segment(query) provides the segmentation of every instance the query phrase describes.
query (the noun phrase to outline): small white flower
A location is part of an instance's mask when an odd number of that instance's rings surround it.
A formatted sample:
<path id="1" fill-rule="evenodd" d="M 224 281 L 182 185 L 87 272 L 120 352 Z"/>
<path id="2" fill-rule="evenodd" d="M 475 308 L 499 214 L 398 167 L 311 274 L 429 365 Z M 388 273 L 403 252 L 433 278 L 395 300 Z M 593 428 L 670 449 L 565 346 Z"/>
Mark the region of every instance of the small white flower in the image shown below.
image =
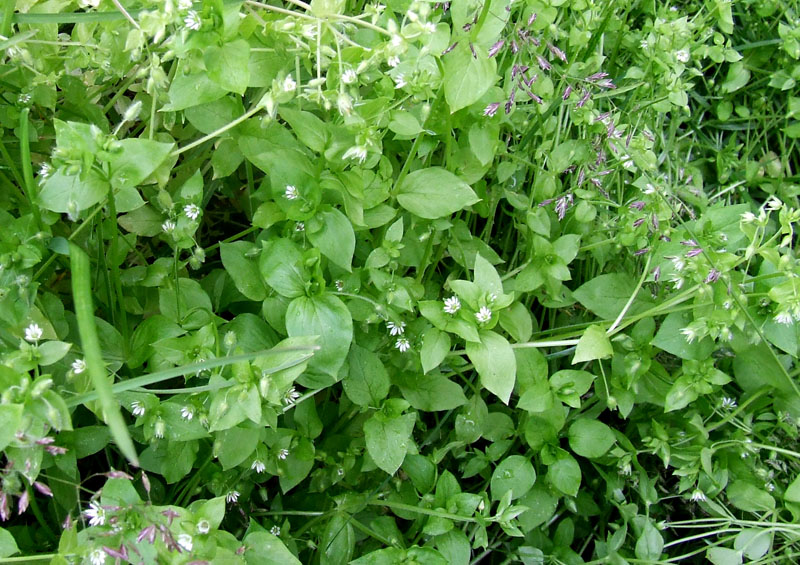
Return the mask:
<path id="1" fill-rule="evenodd" d="M 395 76 L 394 80 L 396 84 L 395 88 L 400 89 L 406 86 L 407 84 L 404 74 L 400 73 L 399 73 Z"/>
<path id="2" fill-rule="evenodd" d="M 38 172 L 39 176 L 43 179 L 48 178 L 52 174 L 53 170 L 52 166 L 48 163 L 42 163 L 40 167 Z"/>
<path id="3" fill-rule="evenodd" d="M 167 221 L 163 222 L 161 227 L 164 232 L 166 233 L 170 233 L 175 230 L 176 226 L 175 222 L 171 220 L 165 220 Z"/>
<path id="4" fill-rule="evenodd" d="M 772 492 L 775 490 L 775 486 L 774 484 L 770 482 L 765 485 L 765 487 L 768 492 Z"/>
<path id="5" fill-rule="evenodd" d="M 201 209 L 195 204 L 189 204 L 184 207 L 184 212 L 187 217 L 192 221 L 197 220 L 201 213 Z"/>
<path id="6" fill-rule="evenodd" d="M 645 39 L 644 39 L 640 41 L 640 47 L 642 50 L 646 50 L 649 48 L 649 44 L 647 40 Z"/>
<path id="7" fill-rule="evenodd" d="M 784 310 L 779 312 L 775 315 L 774 320 L 777 323 L 784 324 L 788 325 L 793 323 L 793 317 L 788 310 Z"/>
<path id="8" fill-rule="evenodd" d="M 683 256 L 671 256 L 670 259 L 673 264 L 675 270 L 680 272 L 685 268 L 686 264 L 685 260 Z"/>
<path id="9" fill-rule="evenodd" d="M 353 159 L 358 161 L 362 164 L 366 159 L 368 154 L 366 146 L 360 145 L 355 145 L 347 150 L 343 155 L 343 159 Z"/>
<path id="10" fill-rule="evenodd" d="M 207 534 L 210 530 L 210 524 L 207 519 L 202 519 L 197 522 L 196 529 L 197 533 L 203 535 Z M 238 497 L 238 492 L 237 495 Z"/>
<path id="11" fill-rule="evenodd" d="M 188 534 L 182 533 L 177 536 L 176 542 L 184 551 L 188 552 L 192 551 L 193 545 L 193 541 L 192 537 Z"/>
<path id="12" fill-rule="evenodd" d="M 90 526 L 101 526 L 105 524 L 106 516 L 105 510 L 95 501 L 91 501 L 89 504 L 89 509 L 83 512 L 85 517 L 89 518 L 89 522 Z"/>
<path id="13" fill-rule="evenodd" d="M 429 34 L 432 34 L 436 32 L 436 26 L 437 25 L 432 22 L 427 22 L 423 24 L 421 24 L 423 31 Z"/>
<path id="14" fill-rule="evenodd" d="M 191 30 L 196 31 L 200 29 L 202 25 L 202 21 L 199 13 L 195 10 L 189 10 L 187 14 L 184 19 L 184 23 L 187 29 Z"/>
<path id="15" fill-rule="evenodd" d="M 299 193 L 297 188 L 293 185 L 287 185 L 285 189 L 284 196 L 287 200 L 294 200 L 299 197 Z"/>
<path id="16" fill-rule="evenodd" d="M 402 353 L 404 353 L 410 349 L 410 343 L 408 339 L 404 338 L 399 338 L 396 342 L 395 347 Z"/>
<path id="17" fill-rule="evenodd" d="M 154 426 L 154 436 L 158 439 L 163 439 L 164 437 L 166 426 L 164 421 L 159 417 Z"/>
<path id="18" fill-rule="evenodd" d="M 194 416 L 194 411 L 192 407 L 188 406 L 183 406 L 180 411 L 181 415 L 182 418 L 188 421 L 192 420 Z"/>
<path id="19" fill-rule="evenodd" d="M 395 336 L 404 334 L 406 324 L 401 321 L 396 323 L 392 322 L 387 322 L 386 324 L 388 331 L 389 329 L 390 336 Z"/>
<path id="20" fill-rule="evenodd" d="M 393 68 L 398 66 L 400 62 L 400 61 L 399 57 L 395 55 L 396 56 L 390 56 L 387 60 L 387 64 L 391 67 Z"/>
<path id="21" fill-rule="evenodd" d="M 748 211 L 748 212 L 743 213 L 740 218 L 743 223 L 752 223 L 756 221 L 757 219 L 756 215 L 752 212 Z"/>
<path id="22" fill-rule="evenodd" d="M 179 0 L 178 5 L 178 9 L 182 11 L 185 11 L 191 9 L 193 4 L 192 0 Z"/>
<path id="23" fill-rule="evenodd" d="M 106 558 L 106 554 L 101 548 L 97 548 L 92 550 L 89 554 L 89 559 L 92 565 L 101 565 L 105 564 Z"/>
<path id="24" fill-rule="evenodd" d="M 482 306 L 478 312 L 475 315 L 476 320 L 480 323 L 485 323 L 491 320 L 492 315 L 492 311 L 486 306 Z"/>
<path id="25" fill-rule="evenodd" d="M 685 338 L 688 343 L 692 343 L 699 337 L 696 329 L 691 326 L 683 328 L 679 331 Z"/>
<path id="26" fill-rule="evenodd" d="M 685 280 L 681 277 L 677 275 L 673 275 L 670 280 L 673 284 L 673 288 L 676 290 L 680 289 L 683 285 Z"/>
<path id="27" fill-rule="evenodd" d="M 338 279 L 334 282 L 335 287 L 338 292 L 342 292 L 344 289 L 344 283 L 342 280 Z"/>
<path id="28" fill-rule="evenodd" d="M 25 340 L 32 343 L 38 342 L 42 338 L 43 332 L 42 328 L 36 323 L 32 323 L 24 329 Z"/>
<path id="29" fill-rule="evenodd" d="M 460 310 L 461 306 L 460 301 L 458 297 L 454 295 L 444 300 L 444 305 L 443 309 L 445 313 L 452 314 L 456 314 Z"/>
<path id="30" fill-rule="evenodd" d="M 340 92 L 337 97 L 337 108 L 339 112 L 342 116 L 348 116 L 352 113 L 353 105 L 352 98 L 347 94 L 343 92 Z"/>
<path id="31" fill-rule="evenodd" d="M 691 495 L 690 500 L 693 502 L 700 502 L 705 501 L 707 500 L 705 495 L 701 490 L 697 489 L 695 489 Z"/>
<path id="32" fill-rule="evenodd" d="M 281 530 L 277 525 L 271 526 L 270 533 L 275 536 L 280 536 Z"/>
<path id="33" fill-rule="evenodd" d="M 296 90 L 297 84 L 293 79 L 291 74 L 288 74 L 284 79 L 282 85 L 282 89 L 286 92 L 292 92 Z"/>
<path id="34" fill-rule="evenodd" d="M 767 210 L 776 211 L 780 210 L 783 206 L 781 200 L 774 196 L 771 196 L 767 201 L 765 205 Z"/>
<path id="35" fill-rule="evenodd" d="M 226 348 L 230 349 L 234 347 L 237 342 L 238 338 L 236 332 L 230 330 L 225 333 L 223 338 L 223 342 Z"/>
<path id="36" fill-rule="evenodd" d="M 304 222 L 296 222 L 295 227 L 295 231 L 298 232 L 302 232 L 306 229 L 305 228 Z"/>
<path id="37" fill-rule="evenodd" d="M 735 399 L 728 397 L 723 397 L 721 405 L 723 409 L 734 409 L 737 407 L 737 403 Z"/>
<path id="38" fill-rule="evenodd" d="M 356 72 L 352 69 L 347 69 L 342 73 L 341 78 L 342 82 L 349 85 L 354 83 L 358 80 L 358 76 Z"/>
<path id="39" fill-rule="evenodd" d="M 688 50 L 684 49 L 683 49 L 676 52 L 675 56 L 678 61 L 682 63 L 686 63 L 689 61 L 690 55 Z"/>
<path id="40" fill-rule="evenodd" d="M 235 503 L 237 502 L 240 495 L 239 491 L 234 490 L 227 492 L 226 498 L 226 502 L 231 503 Z"/>
<path id="41" fill-rule="evenodd" d="M 283 401 L 285 405 L 290 405 L 294 404 L 300 397 L 301 393 L 296 390 L 295 387 L 292 387 L 285 393 Z"/>
<path id="42" fill-rule="evenodd" d="M 131 404 L 131 408 L 132 414 L 136 417 L 141 417 L 145 415 L 146 410 L 144 405 L 139 401 L 133 401 Z"/>
<path id="43" fill-rule="evenodd" d="M 278 453 L 278 459 L 283 460 L 285 460 L 288 456 L 290 452 L 288 451 L 290 450 L 283 448 L 285 449 L 280 449 Z"/>
<path id="44" fill-rule="evenodd" d="M 86 362 L 82 359 L 76 359 L 71 363 L 72 370 L 74 374 L 79 374 L 83 373 L 86 369 Z"/>
<path id="45" fill-rule="evenodd" d="M 255 459 L 251 465 L 251 470 L 253 470 L 257 473 L 262 473 L 265 471 L 266 467 L 264 463 L 265 462 L 259 461 L 261 460 Z"/>

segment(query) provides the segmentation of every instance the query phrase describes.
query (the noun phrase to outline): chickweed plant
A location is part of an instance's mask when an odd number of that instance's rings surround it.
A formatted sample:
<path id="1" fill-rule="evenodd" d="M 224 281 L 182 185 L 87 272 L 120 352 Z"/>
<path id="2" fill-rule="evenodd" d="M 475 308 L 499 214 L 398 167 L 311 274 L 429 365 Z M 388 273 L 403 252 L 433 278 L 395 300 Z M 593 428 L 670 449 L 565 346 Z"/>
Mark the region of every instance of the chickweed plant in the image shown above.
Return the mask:
<path id="1" fill-rule="evenodd" d="M 343 564 L 531 564 L 788 563 L 800 561 L 800 266 L 796 257 L 800 157 L 800 4 L 792 0 L 457 0 L 449 2 L 407 0 L 0 0 L 0 556 L 10 563 Z"/>

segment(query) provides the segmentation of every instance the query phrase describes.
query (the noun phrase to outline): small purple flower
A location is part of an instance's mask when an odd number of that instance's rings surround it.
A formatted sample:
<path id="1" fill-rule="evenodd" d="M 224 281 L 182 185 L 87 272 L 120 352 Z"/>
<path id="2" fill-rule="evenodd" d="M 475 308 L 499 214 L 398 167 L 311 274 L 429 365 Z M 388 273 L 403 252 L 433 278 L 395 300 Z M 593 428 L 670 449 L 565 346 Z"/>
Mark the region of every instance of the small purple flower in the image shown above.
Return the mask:
<path id="1" fill-rule="evenodd" d="M 634 256 L 640 256 L 645 254 L 650 251 L 650 248 L 643 248 L 634 252 Z"/>
<path id="2" fill-rule="evenodd" d="M 654 282 L 658 282 L 660 278 L 661 271 L 660 266 L 658 266 L 652 271 L 653 275 Z"/>
<path id="3" fill-rule="evenodd" d="M 118 479 L 121 478 L 129 480 L 133 480 L 133 477 L 123 471 L 113 470 L 104 474 L 108 478 Z"/>
<path id="4" fill-rule="evenodd" d="M 607 74 L 609 73 L 602 72 L 598 72 L 587 77 L 587 81 L 594 81 L 599 80 L 605 78 L 610 75 Z"/>
<path id="5" fill-rule="evenodd" d="M 686 256 L 690 258 L 695 257 L 699 255 L 703 252 L 702 248 L 699 247 L 691 249 L 689 252 L 687 252 Z"/>
<path id="6" fill-rule="evenodd" d="M 572 92 L 572 86 L 568 85 L 564 91 L 562 95 L 562 100 L 567 100 Z"/>
<path id="7" fill-rule="evenodd" d="M 18 514 L 23 514 L 27 509 L 29 505 L 29 494 L 26 489 L 20 496 L 18 502 Z"/>
<path id="8" fill-rule="evenodd" d="M 552 44 L 548 42 L 547 46 L 551 53 L 559 59 L 566 64 L 567 62 L 567 58 L 564 52 L 559 48 Z"/>
<path id="9" fill-rule="evenodd" d="M 585 171 L 586 170 L 582 169 L 579 172 L 577 182 L 578 186 L 581 186 L 585 180 Z"/>
<path id="10" fill-rule="evenodd" d="M 510 48 L 512 52 L 512 54 L 517 54 L 519 50 L 519 47 L 515 40 L 512 40 L 510 46 Z"/>
<path id="11" fill-rule="evenodd" d="M 610 116 L 611 112 L 604 112 L 596 117 L 594 121 L 595 122 L 602 122 L 607 118 Z"/>
<path id="12" fill-rule="evenodd" d="M 540 97 L 533 93 L 529 91 L 526 91 L 526 92 L 530 98 L 537 102 L 537 103 L 542 105 L 543 101 Z"/>
<path id="13" fill-rule="evenodd" d="M 532 13 L 527 22 L 527 26 L 530 26 L 536 21 L 537 17 L 537 13 Z"/>
<path id="14" fill-rule="evenodd" d="M 591 92 L 587 90 L 584 89 L 582 98 L 579 101 L 576 106 L 576 108 L 580 108 L 584 106 L 591 96 Z"/>
<path id="15" fill-rule="evenodd" d="M 641 201 L 635 201 L 629 204 L 629 208 L 635 209 L 640 211 L 644 208 L 645 204 L 645 202 Z"/>
<path id="16" fill-rule="evenodd" d="M 441 55 L 443 56 L 452 51 L 458 44 L 458 42 L 455 42 L 444 50 Z"/>
<path id="17" fill-rule="evenodd" d="M 653 214 L 652 216 L 651 214 L 651 221 L 653 228 L 655 231 L 659 230 L 660 223 L 659 222 L 657 215 Z"/>
<path id="18" fill-rule="evenodd" d="M 720 278 L 721 272 L 716 269 L 712 268 L 707 276 L 704 281 L 707 285 L 708 284 L 715 282 Z"/>
<path id="19" fill-rule="evenodd" d="M 156 530 L 155 525 L 151 524 L 140 531 L 137 537 L 137 542 L 140 542 L 146 539 L 150 544 L 154 544 L 156 534 Z"/>
<path id="20" fill-rule="evenodd" d="M 693 247 L 699 247 L 698 243 L 694 240 L 692 239 L 688 239 L 690 240 L 686 240 L 680 241 L 681 245 Z"/>
<path id="21" fill-rule="evenodd" d="M 556 200 L 555 210 L 557 214 L 559 221 L 563 220 L 565 216 L 567 211 L 571 205 L 573 201 L 573 194 L 568 194 L 562 197 L 561 197 Z"/>
<path id="22" fill-rule="evenodd" d="M 638 228 L 640 226 L 644 223 L 644 218 L 639 218 L 633 222 L 633 226 L 634 228 Z"/>
<path id="23" fill-rule="evenodd" d="M 616 89 L 616 85 L 610 80 L 604 80 L 602 81 L 597 83 L 598 86 L 604 89 Z"/>
<path id="24" fill-rule="evenodd" d="M 473 58 L 476 59 L 478 58 L 473 44 L 471 42 L 469 45 Z"/>
<path id="25" fill-rule="evenodd" d="M 124 544 L 121 544 L 119 551 L 103 545 L 102 549 L 110 556 L 116 559 L 123 560 L 128 560 L 128 555 L 127 550 Z"/>
<path id="26" fill-rule="evenodd" d="M 513 106 L 513 102 L 512 100 L 508 100 L 505 104 L 505 112 L 507 116 L 510 112 Z"/>
<path id="27" fill-rule="evenodd" d="M 53 497 L 53 493 L 49 486 L 37 481 L 32 484 L 37 491 L 46 496 Z"/>
<path id="28" fill-rule="evenodd" d="M 505 40 L 501 39 L 495 43 L 491 46 L 488 52 L 488 56 L 489 58 L 494 57 L 498 53 L 505 43 Z"/>
<path id="29" fill-rule="evenodd" d="M 590 181 L 595 186 L 608 198 L 608 196 L 606 192 L 602 189 L 602 184 L 600 180 L 596 178 L 591 178 Z"/>
<path id="30" fill-rule="evenodd" d="M 485 108 L 483 113 L 485 115 L 483 116 L 487 116 L 491 117 L 495 115 L 500 105 L 499 101 L 494 103 L 491 103 Z"/>
<path id="31" fill-rule="evenodd" d="M 543 71 L 549 71 L 552 67 L 550 63 L 543 57 L 542 56 L 537 54 L 536 56 L 538 64 Z"/>

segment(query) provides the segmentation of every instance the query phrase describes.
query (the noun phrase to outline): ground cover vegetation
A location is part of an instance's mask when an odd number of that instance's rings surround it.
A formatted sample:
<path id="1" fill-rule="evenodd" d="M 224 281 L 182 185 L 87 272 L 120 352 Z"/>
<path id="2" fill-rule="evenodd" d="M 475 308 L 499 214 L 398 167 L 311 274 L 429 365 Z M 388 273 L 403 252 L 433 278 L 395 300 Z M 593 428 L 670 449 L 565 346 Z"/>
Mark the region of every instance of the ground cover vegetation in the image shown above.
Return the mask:
<path id="1" fill-rule="evenodd" d="M 651 2 L 647 0 L 270 1 L 162 0 L 2 0 L 0 22 L 0 485 L 0 555 L 10 562 L 89 563 L 428 563 L 791 563 L 800 556 L 800 483 L 798 468 L 800 271 L 797 260 L 800 33 L 797 2 L 773 0 Z"/>

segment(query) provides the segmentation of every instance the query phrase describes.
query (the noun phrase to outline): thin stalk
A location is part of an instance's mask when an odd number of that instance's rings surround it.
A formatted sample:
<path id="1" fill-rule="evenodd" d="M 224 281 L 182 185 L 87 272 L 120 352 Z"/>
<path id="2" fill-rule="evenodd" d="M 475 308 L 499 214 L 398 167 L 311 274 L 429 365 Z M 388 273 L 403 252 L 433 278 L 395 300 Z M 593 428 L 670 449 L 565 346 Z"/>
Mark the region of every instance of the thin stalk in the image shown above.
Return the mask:
<path id="1" fill-rule="evenodd" d="M 479 523 L 477 519 L 473 518 L 426 508 L 422 508 L 408 504 L 385 500 L 379 500 L 366 502 L 371 506 L 379 506 L 412 512 L 425 515 L 438 517 L 460 522 Z"/>
<path id="2" fill-rule="evenodd" d="M 170 153 L 170 157 L 175 157 L 208 141 L 215 138 L 243 122 L 254 115 L 263 108 L 260 102 L 240 117 L 239 117 L 225 125 L 195 141 L 175 150 Z"/>

